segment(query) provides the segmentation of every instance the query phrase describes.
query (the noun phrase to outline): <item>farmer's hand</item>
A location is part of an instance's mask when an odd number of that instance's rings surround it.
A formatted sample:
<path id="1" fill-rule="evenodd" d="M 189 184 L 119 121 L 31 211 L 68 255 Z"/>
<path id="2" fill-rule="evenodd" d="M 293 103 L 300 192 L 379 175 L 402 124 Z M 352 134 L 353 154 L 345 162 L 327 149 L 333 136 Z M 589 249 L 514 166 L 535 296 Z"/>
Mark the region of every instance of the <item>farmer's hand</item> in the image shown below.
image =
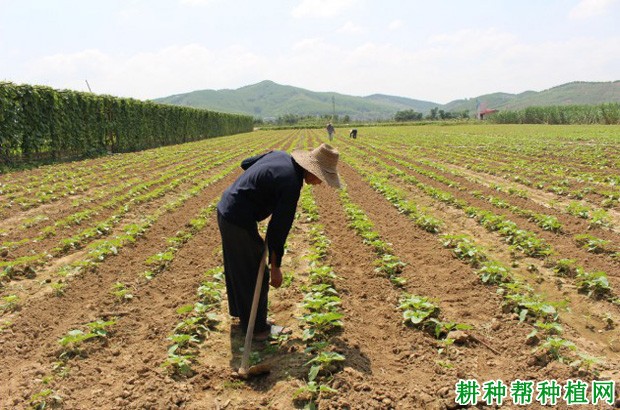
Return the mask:
<path id="1" fill-rule="evenodd" d="M 271 274 L 271 285 L 275 288 L 279 288 L 281 285 L 283 280 L 282 273 L 280 267 L 279 267 L 272 265 L 270 270 Z"/>

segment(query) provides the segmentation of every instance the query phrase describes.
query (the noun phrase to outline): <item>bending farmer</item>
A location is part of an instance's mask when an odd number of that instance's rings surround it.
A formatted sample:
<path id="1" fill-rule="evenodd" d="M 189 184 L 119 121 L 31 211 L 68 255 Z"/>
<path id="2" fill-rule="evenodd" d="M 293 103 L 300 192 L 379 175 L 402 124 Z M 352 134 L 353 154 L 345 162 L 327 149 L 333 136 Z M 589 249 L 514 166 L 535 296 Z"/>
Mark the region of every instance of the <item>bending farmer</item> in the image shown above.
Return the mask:
<path id="1" fill-rule="evenodd" d="M 333 140 L 333 136 L 335 133 L 335 129 L 331 123 L 328 123 L 326 127 L 328 134 L 329 141 L 331 141 Z"/>
<path id="2" fill-rule="evenodd" d="M 271 285 L 278 289 L 282 282 L 281 263 L 284 251 L 284 245 L 293 222 L 300 193 L 304 181 L 308 184 L 316 185 L 325 182 L 336 189 L 340 187 L 339 177 L 336 169 L 339 155 L 335 149 L 325 143 L 312 151 L 296 150 L 291 155 L 282 151 L 272 151 L 265 154 L 245 159 L 240 166 L 246 171 L 224 192 L 218 205 L 218 223 L 222 239 L 225 274 L 230 316 L 239 317 L 241 326 L 247 329 L 257 275 L 265 244 L 257 229 L 257 223 L 272 215 L 267 230 L 268 251 L 270 268 L 270 274 L 265 273 L 259 301 L 254 333 L 254 340 L 265 340 L 272 334 L 276 334 L 282 331 L 281 327 L 273 326 L 267 322 L 267 307 L 269 284 L 269 276 L 271 276 Z"/>

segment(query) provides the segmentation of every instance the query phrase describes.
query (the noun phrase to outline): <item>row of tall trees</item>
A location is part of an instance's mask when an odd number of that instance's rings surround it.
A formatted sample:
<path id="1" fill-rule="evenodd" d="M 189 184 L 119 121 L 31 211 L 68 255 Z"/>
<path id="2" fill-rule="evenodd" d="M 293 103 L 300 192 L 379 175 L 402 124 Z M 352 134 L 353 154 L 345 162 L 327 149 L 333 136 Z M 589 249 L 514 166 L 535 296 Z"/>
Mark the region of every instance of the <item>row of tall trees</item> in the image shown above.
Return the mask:
<path id="1" fill-rule="evenodd" d="M 0 162 L 9 163 L 22 160 L 87 156 L 93 156 L 106 152 L 127 152 L 249 131 L 253 128 L 253 117 L 213 112 L 192 108 L 157 104 L 152 102 L 65 90 L 56 90 L 49 87 L 0 83 Z"/>
<path id="2" fill-rule="evenodd" d="M 469 115 L 467 111 L 457 112 L 448 112 L 437 107 L 431 109 L 430 113 L 425 116 L 423 114 L 412 109 L 399 111 L 395 114 L 394 119 L 397 122 L 417 121 L 428 120 L 434 121 L 435 120 L 466 119 L 468 119 Z"/>
<path id="3" fill-rule="evenodd" d="M 306 115 L 292 114 L 287 114 L 281 115 L 276 118 L 266 119 L 254 118 L 254 125 L 265 125 L 263 124 L 282 126 L 303 126 L 314 127 L 324 125 L 331 121 L 334 124 L 348 124 L 351 120 L 349 115 L 345 115 L 343 116 L 327 114 L 323 115 Z"/>
<path id="4" fill-rule="evenodd" d="M 620 103 L 606 103 L 597 105 L 577 105 L 528 107 L 522 110 L 508 111 L 501 111 L 489 116 L 489 120 L 496 123 L 511 124 L 620 124 Z"/>

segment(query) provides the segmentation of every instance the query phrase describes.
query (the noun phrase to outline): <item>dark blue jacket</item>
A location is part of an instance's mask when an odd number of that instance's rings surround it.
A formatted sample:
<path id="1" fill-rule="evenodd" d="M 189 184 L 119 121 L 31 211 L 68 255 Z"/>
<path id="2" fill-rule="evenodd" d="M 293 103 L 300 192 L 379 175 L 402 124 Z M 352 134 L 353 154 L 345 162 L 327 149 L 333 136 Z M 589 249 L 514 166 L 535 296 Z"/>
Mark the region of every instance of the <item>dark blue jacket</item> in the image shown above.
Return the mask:
<path id="1" fill-rule="evenodd" d="M 277 267 L 281 265 L 285 242 L 293 222 L 300 193 L 303 183 L 303 168 L 298 165 L 289 154 L 283 151 L 273 151 L 269 153 L 246 159 L 241 163 L 245 171 L 222 195 L 217 207 L 218 211 L 228 222 L 249 230 L 255 230 L 257 222 L 261 221 L 272 215 L 268 226 L 267 235 L 270 254 L 275 251 Z"/>

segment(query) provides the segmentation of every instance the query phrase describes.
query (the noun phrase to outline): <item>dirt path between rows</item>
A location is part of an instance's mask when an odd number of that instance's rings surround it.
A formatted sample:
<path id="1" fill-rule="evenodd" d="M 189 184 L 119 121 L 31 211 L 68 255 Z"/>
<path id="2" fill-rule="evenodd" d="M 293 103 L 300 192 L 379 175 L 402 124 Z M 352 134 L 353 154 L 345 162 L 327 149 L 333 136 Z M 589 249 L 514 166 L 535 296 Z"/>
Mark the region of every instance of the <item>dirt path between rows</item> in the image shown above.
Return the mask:
<path id="1" fill-rule="evenodd" d="M 567 376 L 568 370 L 555 362 L 543 367 L 528 365 L 531 348 L 523 343 L 529 328 L 501 311 L 499 298 L 491 288 L 480 285 L 469 267 L 453 259 L 449 252 L 441 247 L 435 236 L 419 230 L 366 184 L 347 166 L 341 166 L 341 172 L 347 182 L 349 194 L 354 202 L 358 203 L 373 221 L 378 232 L 393 245 L 396 255 L 409 264 L 402 275 L 408 281 L 406 291 L 436 298 L 446 319 L 474 325 L 475 331 L 495 349 L 503 352 L 500 357 L 483 345 L 477 344 L 456 347 L 446 355 L 437 354 L 441 345 L 428 334 L 402 325 L 402 314 L 396 307 L 402 292 L 390 284 L 388 279 L 375 273 L 372 252 L 347 226 L 346 219 L 335 192 L 317 188 L 317 199 L 327 235 L 332 241 L 332 264 L 344 280 L 340 286 L 344 291 L 343 304 L 347 317 L 343 339 L 350 345 L 359 347 L 360 352 L 352 357 L 363 357 L 363 363 L 341 373 L 335 378 L 349 387 L 335 399 L 335 407 L 354 403 L 361 408 L 381 407 L 387 403 L 394 403 L 397 408 L 432 408 L 453 402 L 452 391 L 458 378 L 468 377 L 487 380 L 500 377 L 506 380 L 528 377 L 534 378 Z"/>

